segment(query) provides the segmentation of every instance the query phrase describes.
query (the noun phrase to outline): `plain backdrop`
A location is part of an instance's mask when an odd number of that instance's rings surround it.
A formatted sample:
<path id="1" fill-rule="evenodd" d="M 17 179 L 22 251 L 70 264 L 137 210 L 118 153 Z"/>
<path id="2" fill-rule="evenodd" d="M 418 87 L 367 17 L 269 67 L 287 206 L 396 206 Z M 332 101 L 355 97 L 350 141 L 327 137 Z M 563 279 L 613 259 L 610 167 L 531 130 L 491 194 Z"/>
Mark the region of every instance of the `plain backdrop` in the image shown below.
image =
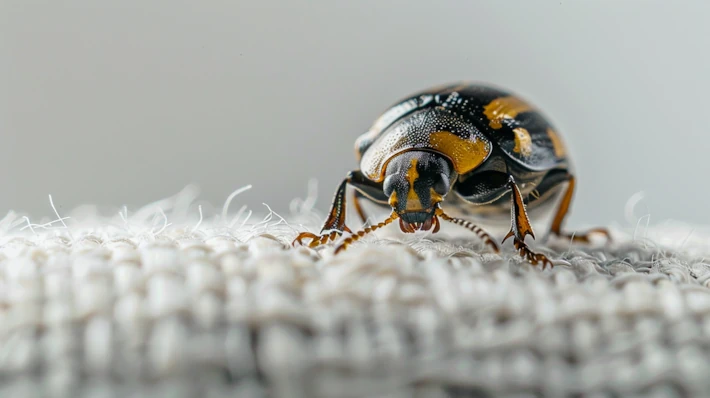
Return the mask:
<path id="1" fill-rule="evenodd" d="M 489 82 L 509 88 L 533 102 L 551 118 L 571 148 L 579 174 L 578 193 L 571 224 L 599 224 L 624 221 L 624 205 L 635 192 L 646 192 L 635 216 L 650 212 L 654 221 L 670 219 L 709 224 L 707 175 L 710 144 L 707 122 L 710 82 L 710 1 L 346 1 L 112 1 L 76 0 L 60 1 L 0 0 L 0 214 L 12 209 L 36 215 L 51 215 L 47 194 L 64 210 L 87 203 L 133 208 L 173 194 L 192 182 L 202 188 L 202 197 L 220 207 L 232 190 L 250 183 L 255 187 L 238 200 L 257 209 L 263 201 L 285 214 L 291 199 L 305 196 L 309 177 L 320 181 L 318 207 L 325 210 L 339 179 L 356 166 L 352 143 L 391 102 L 427 86 L 464 79 Z"/>

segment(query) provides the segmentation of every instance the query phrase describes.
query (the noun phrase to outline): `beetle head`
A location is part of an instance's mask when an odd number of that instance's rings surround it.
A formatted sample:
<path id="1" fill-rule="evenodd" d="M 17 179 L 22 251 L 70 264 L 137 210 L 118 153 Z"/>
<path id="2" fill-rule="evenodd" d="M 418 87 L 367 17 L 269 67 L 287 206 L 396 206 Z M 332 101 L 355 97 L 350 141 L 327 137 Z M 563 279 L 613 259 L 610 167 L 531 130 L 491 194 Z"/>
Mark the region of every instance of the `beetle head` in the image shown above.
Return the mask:
<path id="1" fill-rule="evenodd" d="M 393 210 L 400 216 L 400 227 L 403 232 L 413 232 L 417 230 L 429 230 L 435 223 L 438 230 L 435 212 L 441 202 L 449 191 L 457 175 L 449 160 L 441 154 L 425 151 L 408 151 L 395 156 L 387 165 L 383 188 L 384 193 L 389 197 L 389 203 Z"/>

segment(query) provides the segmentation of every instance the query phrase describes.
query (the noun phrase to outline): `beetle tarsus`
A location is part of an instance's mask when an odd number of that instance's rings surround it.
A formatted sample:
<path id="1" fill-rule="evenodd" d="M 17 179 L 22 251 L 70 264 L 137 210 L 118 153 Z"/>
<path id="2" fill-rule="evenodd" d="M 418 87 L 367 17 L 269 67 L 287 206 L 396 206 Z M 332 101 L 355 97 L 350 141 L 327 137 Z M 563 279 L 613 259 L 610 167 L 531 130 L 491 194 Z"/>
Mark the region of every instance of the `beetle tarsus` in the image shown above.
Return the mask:
<path id="1" fill-rule="evenodd" d="M 553 266 L 552 262 L 545 255 L 533 252 L 528 247 L 524 242 L 526 235 L 530 235 L 535 240 L 535 236 L 526 211 L 522 195 L 515 182 L 514 177 L 510 175 L 508 183 L 511 189 L 511 199 L 512 203 L 511 216 L 511 228 L 507 235 L 503 239 L 502 243 L 513 236 L 514 240 L 514 246 L 521 256 L 534 266 L 542 262 L 542 268 L 545 269 L 547 264 Z"/>
<path id="2" fill-rule="evenodd" d="M 524 242 L 514 238 L 514 245 L 519 254 L 524 258 L 530 263 L 534 265 L 542 264 L 543 271 L 549 263 L 551 269 L 554 265 L 551 261 L 546 255 L 539 253 L 533 252 Z"/>
<path id="3" fill-rule="evenodd" d="M 292 246 L 296 246 L 296 242 L 300 245 L 304 245 L 303 239 L 310 239 L 312 240 L 308 243 L 308 247 L 313 248 L 334 240 L 344 232 L 341 231 L 333 231 L 326 234 L 318 235 L 308 232 L 302 232 L 296 237 L 292 243 Z M 350 232 L 350 229 L 345 226 L 343 231 Z"/>

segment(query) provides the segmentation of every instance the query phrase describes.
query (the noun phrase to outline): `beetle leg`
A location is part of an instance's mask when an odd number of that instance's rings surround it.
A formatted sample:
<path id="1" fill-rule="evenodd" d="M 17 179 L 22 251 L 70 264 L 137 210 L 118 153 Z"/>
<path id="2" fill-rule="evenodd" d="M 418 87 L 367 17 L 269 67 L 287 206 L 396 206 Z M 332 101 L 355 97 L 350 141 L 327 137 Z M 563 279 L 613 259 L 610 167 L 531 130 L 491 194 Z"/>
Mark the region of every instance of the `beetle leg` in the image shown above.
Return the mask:
<path id="1" fill-rule="evenodd" d="M 535 236 L 526 211 L 522 195 L 514 180 L 513 176 L 509 176 L 508 184 L 511 189 L 512 206 L 511 209 L 511 229 L 502 241 L 503 244 L 509 237 L 514 237 L 514 245 L 520 255 L 528 260 L 531 264 L 535 265 L 542 263 L 543 270 L 548 263 L 552 267 L 552 262 L 543 254 L 532 252 L 524 242 L 526 235 L 530 235 L 535 240 Z"/>
<path id="2" fill-rule="evenodd" d="M 597 228 L 591 229 L 582 233 L 563 233 L 561 230 L 562 225 L 567 214 L 573 197 L 576 180 L 574 176 L 567 173 L 568 185 L 564 195 L 561 201 L 556 214 L 551 225 L 550 233 L 564 239 L 570 239 L 575 242 L 579 242 L 590 243 L 590 236 L 594 234 L 604 235 L 608 241 L 612 240 L 610 233 L 606 228 Z"/>
<path id="3" fill-rule="evenodd" d="M 344 232 L 353 233 L 345 224 L 346 208 L 346 189 L 348 184 L 360 187 L 368 188 L 373 191 L 377 188 L 381 189 L 378 184 L 366 178 L 358 169 L 350 172 L 338 187 L 334 195 L 330 210 L 319 235 L 308 232 L 301 233 L 293 240 L 292 245 L 298 244 L 304 245 L 303 239 L 310 239 L 308 246 L 313 248 L 334 240 Z"/>
<path id="4" fill-rule="evenodd" d="M 354 207 L 363 224 L 367 222 L 367 217 L 364 211 L 360 202 L 360 199 L 365 198 L 367 197 L 360 192 L 361 191 L 355 190 L 354 189 L 353 197 L 353 199 L 352 197 Z"/>
<path id="5" fill-rule="evenodd" d="M 326 243 L 330 240 L 334 240 L 345 231 L 351 232 L 349 228 L 345 225 L 345 218 L 346 202 L 345 198 L 346 188 L 350 178 L 346 178 L 341 183 L 335 192 L 331 208 L 319 236 L 309 232 L 302 232 L 296 237 L 292 244 L 293 246 L 297 242 L 303 246 L 303 239 L 312 239 L 308 245 L 312 248 Z M 331 231 L 328 233 L 323 233 L 326 231 Z"/>

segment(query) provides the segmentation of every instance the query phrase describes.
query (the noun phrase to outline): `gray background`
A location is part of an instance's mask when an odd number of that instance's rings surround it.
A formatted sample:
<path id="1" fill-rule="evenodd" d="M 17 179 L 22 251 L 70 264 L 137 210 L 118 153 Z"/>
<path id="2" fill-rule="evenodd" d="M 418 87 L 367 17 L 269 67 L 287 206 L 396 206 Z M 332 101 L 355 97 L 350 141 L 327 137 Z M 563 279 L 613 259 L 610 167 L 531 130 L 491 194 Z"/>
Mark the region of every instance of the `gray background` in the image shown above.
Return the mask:
<path id="1" fill-rule="evenodd" d="M 649 209 L 655 222 L 669 218 L 702 223 L 710 223 L 710 213 L 704 211 L 708 189 L 704 179 L 709 142 L 705 120 L 708 109 L 710 8 L 705 1 L 436 1 L 204 1 L 0 1 L 0 214 L 12 208 L 38 215 L 51 215 L 47 193 L 65 210 L 83 203 L 138 206 L 176 193 L 190 182 L 202 187 L 202 197 L 219 207 L 231 191 L 250 182 L 255 188 L 239 199 L 255 207 L 265 202 L 284 213 L 291 198 L 305 195 L 309 177 L 320 179 L 319 207 L 325 208 L 337 183 L 355 165 L 352 143 L 384 108 L 400 97 L 428 86 L 461 79 L 487 81 L 510 88 L 531 100 L 550 116 L 576 155 L 580 186 L 571 224 L 596 224 L 623 220 L 625 201 L 638 190 L 647 191 L 639 216 Z"/>

